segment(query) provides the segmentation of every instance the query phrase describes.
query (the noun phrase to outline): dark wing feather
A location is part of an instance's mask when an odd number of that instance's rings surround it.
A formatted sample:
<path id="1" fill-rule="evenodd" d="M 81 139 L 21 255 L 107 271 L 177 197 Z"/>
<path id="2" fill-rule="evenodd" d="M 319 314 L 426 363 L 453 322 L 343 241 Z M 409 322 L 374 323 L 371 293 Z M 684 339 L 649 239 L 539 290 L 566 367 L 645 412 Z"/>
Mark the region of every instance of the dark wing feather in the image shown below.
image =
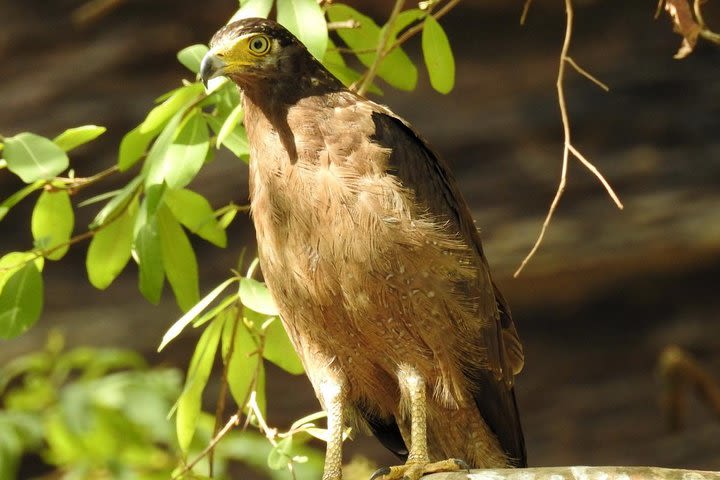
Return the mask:
<path id="1" fill-rule="evenodd" d="M 428 146 L 409 125 L 380 106 L 372 115 L 375 126 L 374 142 L 392 149 L 390 161 L 393 172 L 403 183 L 405 187 L 414 191 L 417 200 L 426 206 L 431 214 L 447 220 L 460 232 L 465 240 L 474 249 L 489 280 L 489 268 L 483 252 L 480 238 L 467 205 L 448 167 Z M 488 350 L 488 364 L 481 366 L 469 365 L 465 368 L 468 379 L 474 386 L 476 404 L 482 416 L 493 431 L 512 462 L 517 466 L 524 466 L 526 462 L 524 439 L 517 409 L 513 386 L 514 374 L 521 370 L 523 362 L 523 352 L 507 303 L 491 280 L 492 292 L 480 292 L 480 298 L 494 298 L 498 308 L 497 320 L 478 331 L 478 339 Z"/>
<path id="2" fill-rule="evenodd" d="M 369 410 L 360 406 L 356 406 L 357 410 L 362 416 L 373 434 L 381 443 L 385 447 L 403 461 L 406 461 L 408 456 L 408 450 L 405 444 L 398 426 L 394 418 L 385 419 L 381 418 L 374 414 Z"/>

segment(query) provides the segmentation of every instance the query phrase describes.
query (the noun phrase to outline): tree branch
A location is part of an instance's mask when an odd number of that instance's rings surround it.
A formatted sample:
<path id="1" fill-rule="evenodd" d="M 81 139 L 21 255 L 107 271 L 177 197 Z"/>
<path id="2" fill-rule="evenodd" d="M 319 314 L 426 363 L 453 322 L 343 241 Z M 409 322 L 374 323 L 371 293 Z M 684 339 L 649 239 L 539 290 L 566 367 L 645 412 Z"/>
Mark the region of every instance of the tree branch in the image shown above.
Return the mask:
<path id="1" fill-rule="evenodd" d="M 423 477 L 423 480 L 545 480 L 549 478 L 556 480 L 581 480 L 594 479 L 617 480 L 627 479 L 640 480 L 670 480 L 681 479 L 704 480 L 720 480 L 720 472 L 648 467 L 600 466 L 570 466 L 566 467 L 544 467 L 517 469 L 499 469 L 473 470 L 469 472 L 438 473 Z"/>

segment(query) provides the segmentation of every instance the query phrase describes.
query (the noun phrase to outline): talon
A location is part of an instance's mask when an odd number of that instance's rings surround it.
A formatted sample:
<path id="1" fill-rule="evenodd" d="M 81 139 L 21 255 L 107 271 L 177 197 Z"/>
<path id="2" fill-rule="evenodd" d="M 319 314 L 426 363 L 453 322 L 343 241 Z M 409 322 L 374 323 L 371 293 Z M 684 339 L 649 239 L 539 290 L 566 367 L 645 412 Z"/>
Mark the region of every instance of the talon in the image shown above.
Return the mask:
<path id="1" fill-rule="evenodd" d="M 378 469 L 373 473 L 369 480 L 376 480 L 384 476 L 389 474 L 391 471 L 390 467 L 386 466 Z"/>
<path id="2" fill-rule="evenodd" d="M 452 461 L 458 466 L 460 470 L 463 470 L 470 471 L 470 467 L 465 461 L 461 459 L 453 458 Z"/>

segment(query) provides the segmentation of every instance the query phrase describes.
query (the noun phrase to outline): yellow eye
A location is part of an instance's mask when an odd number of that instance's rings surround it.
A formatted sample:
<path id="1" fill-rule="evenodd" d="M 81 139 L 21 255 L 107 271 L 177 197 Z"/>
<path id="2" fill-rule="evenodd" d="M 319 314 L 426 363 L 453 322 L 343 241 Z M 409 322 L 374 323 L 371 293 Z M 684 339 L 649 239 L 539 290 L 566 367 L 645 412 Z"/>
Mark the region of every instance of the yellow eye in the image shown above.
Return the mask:
<path id="1" fill-rule="evenodd" d="M 254 54 L 259 56 L 264 55 L 269 52 L 270 48 L 270 42 L 268 38 L 264 35 L 260 34 L 252 37 L 249 39 L 248 44 L 250 52 Z"/>

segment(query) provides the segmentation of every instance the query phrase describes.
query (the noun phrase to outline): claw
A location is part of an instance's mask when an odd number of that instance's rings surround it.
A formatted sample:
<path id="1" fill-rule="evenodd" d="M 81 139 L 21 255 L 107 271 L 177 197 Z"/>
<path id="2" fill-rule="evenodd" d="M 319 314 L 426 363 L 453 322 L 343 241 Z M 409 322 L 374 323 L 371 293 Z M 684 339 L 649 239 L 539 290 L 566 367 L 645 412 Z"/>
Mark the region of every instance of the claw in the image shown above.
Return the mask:
<path id="1" fill-rule="evenodd" d="M 452 461 L 458 466 L 460 470 L 465 470 L 469 472 L 470 470 L 470 466 L 463 460 L 455 458 L 452 459 Z"/>
<path id="2" fill-rule="evenodd" d="M 389 474 L 391 471 L 390 467 L 386 466 L 378 469 L 373 473 L 369 480 L 377 480 L 384 476 Z"/>

